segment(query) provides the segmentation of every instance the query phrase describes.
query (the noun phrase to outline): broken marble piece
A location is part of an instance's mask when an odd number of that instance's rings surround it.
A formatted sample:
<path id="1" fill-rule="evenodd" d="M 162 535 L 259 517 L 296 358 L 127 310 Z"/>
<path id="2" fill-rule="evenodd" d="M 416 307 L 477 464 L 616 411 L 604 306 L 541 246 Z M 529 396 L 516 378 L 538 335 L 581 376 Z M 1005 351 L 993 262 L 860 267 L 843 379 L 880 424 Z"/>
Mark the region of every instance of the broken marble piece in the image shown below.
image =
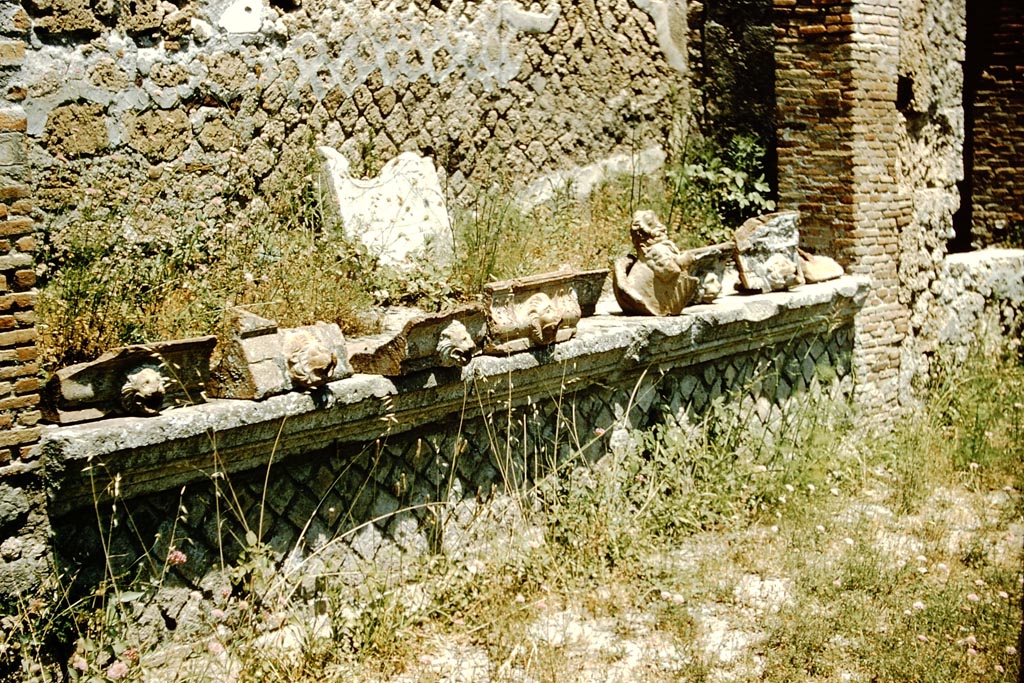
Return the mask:
<path id="1" fill-rule="evenodd" d="M 209 376 L 210 359 L 216 342 L 216 336 L 205 337 L 120 347 L 112 350 L 92 361 L 63 368 L 52 374 L 42 391 L 41 408 L 44 419 L 60 424 L 69 424 L 118 415 L 154 415 L 166 407 L 204 402 Z"/>
<path id="2" fill-rule="evenodd" d="M 726 242 L 684 251 L 690 260 L 689 273 L 699 281 L 694 297 L 694 303 L 710 304 L 720 296 L 731 294 L 735 291 L 739 276 L 735 264 L 735 246 L 733 242 Z"/>
<path id="3" fill-rule="evenodd" d="M 367 247 L 370 253 L 387 265 L 410 268 L 415 266 L 416 259 L 426 259 L 443 264 L 451 261 L 454 251 L 453 232 L 442 189 L 432 161 L 414 152 L 404 152 L 387 163 L 376 178 L 358 179 L 351 175 L 349 162 L 342 154 L 330 147 L 320 147 L 319 151 L 325 160 L 324 172 L 345 231 L 348 236 L 358 239 Z"/>
<path id="4" fill-rule="evenodd" d="M 805 281 L 812 284 L 835 279 L 844 275 L 844 270 L 840 264 L 830 257 L 812 254 L 798 248 L 801 269 Z"/>
<path id="5" fill-rule="evenodd" d="M 344 337 L 337 325 L 320 322 L 304 327 L 279 329 L 276 322 L 235 307 L 229 311 L 224 326 L 228 333 L 218 341 L 211 371 L 209 392 L 210 397 L 257 400 L 290 391 L 311 389 L 351 375 Z"/>
<path id="6" fill-rule="evenodd" d="M 470 305 L 443 312 L 423 314 L 410 319 L 399 332 L 351 340 L 348 345 L 349 360 L 355 372 L 388 376 L 398 376 L 438 367 L 456 367 L 468 364 L 486 336 L 486 316 L 480 305 Z"/>
<path id="7" fill-rule="evenodd" d="M 488 341 L 483 352 L 490 354 L 512 353 L 568 340 L 574 336 L 576 325 L 582 316 L 579 292 L 584 291 L 588 299 L 588 309 L 593 310 L 589 302 L 594 296 L 596 275 L 594 271 L 583 274 L 573 270 L 561 270 L 511 280 L 492 282 L 484 286 L 487 312 Z"/>
<path id="8" fill-rule="evenodd" d="M 636 253 L 616 260 L 613 270 L 613 287 L 616 299 L 623 312 L 629 315 L 648 315 L 663 316 L 679 314 L 685 306 L 693 301 L 702 283 L 690 273 L 694 258 L 692 254 L 681 250 L 669 239 L 667 230 L 653 211 L 639 210 L 634 215 L 629 233 Z"/>
<path id="9" fill-rule="evenodd" d="M 740 284 L 744 290 L 764 293 L 789 289 L 803 282 L 797 250 L 799 239 L 798 226 L 799 212 L 787 211 L 769 214 L 748 219 L 734 234 L 736 249 L 736 263 L 740 278 Z"/>

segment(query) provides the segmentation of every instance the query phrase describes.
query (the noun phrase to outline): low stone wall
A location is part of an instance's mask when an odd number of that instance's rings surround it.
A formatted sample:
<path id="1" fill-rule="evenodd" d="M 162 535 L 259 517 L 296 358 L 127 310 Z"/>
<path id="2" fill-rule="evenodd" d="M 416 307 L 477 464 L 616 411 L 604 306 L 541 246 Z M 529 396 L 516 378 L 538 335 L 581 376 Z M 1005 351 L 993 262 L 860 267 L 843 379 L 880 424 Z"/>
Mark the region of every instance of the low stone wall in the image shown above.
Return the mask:
<path id="1" fill-rule="evenodd" d="M 477 356 L 467 367 L 429 371 L 402 378 L 356 375 L 310 393 L 289 393 L 257 402 L 224 400 L 168 411 L 153 418 L 121 418 L 45 430 L 40 447 L 50 491 L 50 512 L 58 560 L 87 584 L 101 580 L 107 572 L 162 564 L 173 547 L 189 558 L 174 574 L 190 587 L 210 587 L 221 560 L 231 562 L 254 537 L 296 561 L 316 551 L 316 563 L 327 562 L 335 573 L 370 562 L 383 566 L 405 554 L 439 550 L 458 553 L 466 526 L 497 495 L 527 483 L 578 456 L 596 460 L 609 449 L 629 444 L 631 430 L 700 414 L 721 397 L 739 403 L 751 421 L 769 431 L 783 420 L 784 407 L 815 386 L 849 394 L 852 390 L 853 319 L 867 294 L 865 279 L 847 278 L 768 295 L 723 297 L 714 304 L 689 308 L 679 317 L 650 318 L 598 315 L 580 321 L 575 339 L 548 348 L 501 357 Z M 203 590 L 154 603 L 165 623 L 177 623 L 187 601 L 203 599 Z"/>

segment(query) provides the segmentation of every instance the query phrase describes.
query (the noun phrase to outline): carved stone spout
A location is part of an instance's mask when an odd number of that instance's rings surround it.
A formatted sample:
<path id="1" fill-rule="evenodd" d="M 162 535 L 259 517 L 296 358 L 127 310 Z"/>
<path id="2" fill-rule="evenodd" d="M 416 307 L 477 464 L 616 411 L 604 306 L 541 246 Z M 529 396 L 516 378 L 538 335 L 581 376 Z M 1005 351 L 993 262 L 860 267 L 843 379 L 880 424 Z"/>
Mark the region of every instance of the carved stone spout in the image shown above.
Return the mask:
<path id="1" fill-rule="evenodd" d="M 154 365 L 144 365 L 136 368 L 127 374 L 126 379 L 121 390 L 121 406 L 128 415 L 156 415 L 161 409 L 166 391 L 166 382 L 158 367 Z"/>
<path id="2" fill-rule="evenodd" d="M 535 345 L 542 346 L 550 344 L 556 341 L 558 331 L 562 324 L 562 317 L 549 296 L 541 291 L 529 297 L 525 304 L 525 315 L 529 322 L 529 338 Z"/>
<path id="3" fill-rule="evenodd" d="M 464 324 L 458 320 L 453 320 L 440 333 L 436 350 L 439 361 L 442 367 L 464 366 L 469 363 L 476 348 L 473 338 Z"/>
<path id="4" fill-rule="evenodd" d="M 312 388 L 320 386 L 330 381 L 338 362 L 338 356 L 322 342 L 305 330 L 297 330 L 286 333 L 282 348 L 286 361 L 289 375 L 294 386 L 301 388 Z"/>
<path id="5" fill-rule="evenodd" d="M 498 354 L 513 353 L 569 340 L 575 333 L 576 325 L 582 316 L 584 306 L 592 313 L 607 271 L 594 271 L 582 272 L 567 269 L 510 280 L 487 283 L 485 287 L 488 321 L 488 340 L 484 353 Z"/>
<path id="6" fill-rule="evenodd" d="M 642 210 L 635 212 L 630 232 L 636 254 L 619 259 L 615 262 L 613 272 L 613 287 L 617 302 L 624 313 L 629 314 L 662 316 L 679 314 L 685 306 L 693 301 L 701 282 L 688 271 L 694 259 L 691 255 L 680 250 L 668 237 L 667 230 L 653 211 Z"/>

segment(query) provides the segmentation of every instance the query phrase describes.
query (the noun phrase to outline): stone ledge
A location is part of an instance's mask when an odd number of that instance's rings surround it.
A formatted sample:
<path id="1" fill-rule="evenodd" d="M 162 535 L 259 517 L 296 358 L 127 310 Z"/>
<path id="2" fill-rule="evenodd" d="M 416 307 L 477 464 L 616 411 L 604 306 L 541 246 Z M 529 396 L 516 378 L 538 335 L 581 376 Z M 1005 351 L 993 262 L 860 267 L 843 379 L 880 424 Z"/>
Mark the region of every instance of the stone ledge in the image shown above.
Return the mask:
<path id="1" fill-rule="evenodd" d="M 314 451 L 339 442 L 369 442 L 458 416 L 470 417 L 494 411 L 504 411 L 534 399 L 557 398 L 597 384 L 629 385 L 645 372 L 692 365 L 850 324 L 866 297 L 868 285 L 866 278 L 845 277 L 826 283 L 802 286 L 790 292 L 721 298 L 713 304 L 687 308 L 681 316 L 667 318 L 627 317 L 606 312 L 580 321 L 575 339 L 553 346 L 503 357 L 477 356 L 464 368 L 436 369 L 397 379 L 358 374 L 311 392 L 283 394 L 260 401 L 223 400 L 171 410 L 150 418 L 116 418 L 94 423 L 45 429 L 35 452 L 42 456 L 54 513 L 59 515 L 93 503 L 94 491 L 103 492 L 113 477 L 119 475 L 119 495 L 128 498 L 208 479 L 216 471 L 232 473 L 266 465 L 268 461 Z"/>

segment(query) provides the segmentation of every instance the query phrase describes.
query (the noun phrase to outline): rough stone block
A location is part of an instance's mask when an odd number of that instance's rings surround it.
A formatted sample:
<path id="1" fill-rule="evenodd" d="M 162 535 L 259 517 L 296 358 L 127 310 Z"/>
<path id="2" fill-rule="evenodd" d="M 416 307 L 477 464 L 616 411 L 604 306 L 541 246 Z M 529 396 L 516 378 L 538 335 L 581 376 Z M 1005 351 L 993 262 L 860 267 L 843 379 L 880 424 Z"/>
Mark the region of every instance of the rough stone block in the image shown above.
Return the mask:
<path id="1" fill-rule="evenodd" d="M 54 108 L 50 113 L 45 124 L 44 143 L 51 152 L 71 157 L 93 156 L 108 148 L 110 143 L 105 120 L 105 110 L 102 105 L 93 103 L 73 103 Z"/>
<path id="2" fill-rule="evenodd" d="M 21 64 L 25 57 L 25 42 L 20 41 L 0 41 L 0 66 L 8 66 Z"/>

